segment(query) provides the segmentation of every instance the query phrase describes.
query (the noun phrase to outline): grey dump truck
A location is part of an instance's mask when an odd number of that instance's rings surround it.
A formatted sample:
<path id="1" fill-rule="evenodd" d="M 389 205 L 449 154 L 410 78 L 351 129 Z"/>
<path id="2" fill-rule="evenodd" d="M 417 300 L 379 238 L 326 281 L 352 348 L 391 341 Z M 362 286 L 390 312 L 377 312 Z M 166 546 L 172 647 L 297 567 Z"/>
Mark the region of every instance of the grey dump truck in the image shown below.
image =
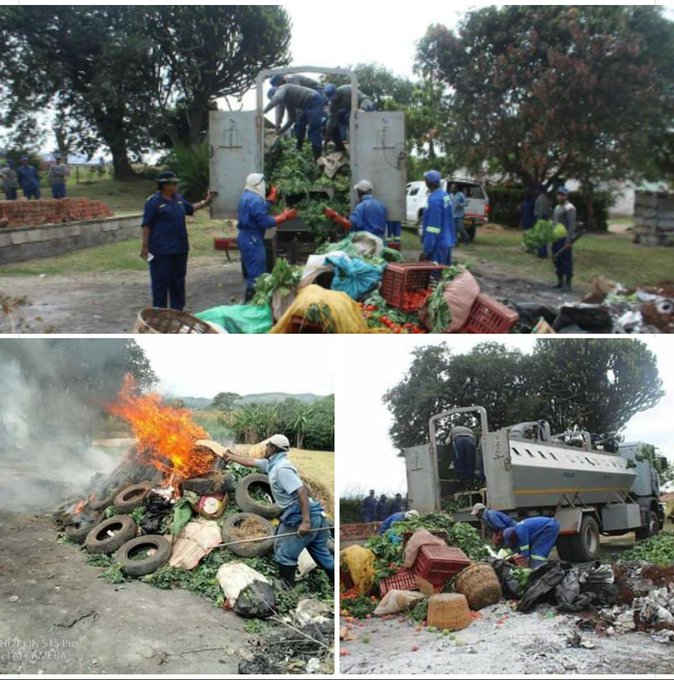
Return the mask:
<path id="1" fill-rule="evenodd" d="M 431 416 L 429 423 L 429 444 L 405 449 L 409 504 L 421 512 L 439 512 L 447 500 L 462 508 L 453 514 L 458 521 L 476 521 L 469 511 L 474 502 L 482 502 L 490 508 L 505 512 L 517 519 L 538 515 L 555 517 L 561 526 L 557 549 L 560 558 L 572 562 L 592 561 L 599 556 L 600 535 L 615 536 L 634 531 L 637 539 L 647 538 L 662 530 L 665 518 L 664 506 L 659 502 L 658 470 L 663 471 L 668 465 L 664 456 L 646 456 L 647 446 L 640 442 L 620 445 L 613 451 L 594 449 L 590 433 L 576 430 L 553 436 L 546 421 L 521 423 L 494 431 L 489 430 L 486 410 L 481 407 L 466 407 Z M 481 489 L 465 492 L 465 484 L 457 478 L 453 468 L 451 446 L 440 439 L 441 422 L 451 422 L 457 415 L 471 413 L 479 415 L 481 437 L 479 444 L 485 481 Z"/>
<path id="2" fill-rule="evenodd" d="M 235 218 L 237 205 L 248 174 L 256 172 L 264 173 L 264 156 L 274 132 L 262 112 L 267 102 L 265 84 L 274 75 L 308 73 L 347 78 L 352 86 L 353 95 L 351 105 L 349 159 L 353 184 L 362 179 L 368 179 L 374 184 L 376 197 L 386 204 L 390 221 L 404 221 L 406 205 L 406 140 L 404 111 L 377 111 L 367 112 L 358 110 L 358 81 L 356 75 L 348 70 L 310 66 L 298 66 L 260 71 L 256 81 L 256 109 L 243 111 L 211 111 L 209 115 L 210 188 L 218 192 L 212 208 L 212 216 L 216 218 Z M 355 192 L 351 192 L 352 208 L 356 200 Z"/>

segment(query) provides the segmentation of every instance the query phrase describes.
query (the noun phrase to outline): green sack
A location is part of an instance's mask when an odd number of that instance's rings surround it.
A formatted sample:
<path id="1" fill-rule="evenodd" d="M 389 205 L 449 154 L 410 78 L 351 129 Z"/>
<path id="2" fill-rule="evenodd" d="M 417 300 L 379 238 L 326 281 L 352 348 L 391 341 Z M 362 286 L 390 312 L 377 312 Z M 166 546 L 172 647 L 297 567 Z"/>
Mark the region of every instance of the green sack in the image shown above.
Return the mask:
<path id="1" fill-rule="evenodd" d="M 216 324 L 231 334 L 261 334 L 268 333 L 273 325 L 272 313 L 270 305 L 223 305 L 206 310 L 194 315 L 203 320 Z"/>

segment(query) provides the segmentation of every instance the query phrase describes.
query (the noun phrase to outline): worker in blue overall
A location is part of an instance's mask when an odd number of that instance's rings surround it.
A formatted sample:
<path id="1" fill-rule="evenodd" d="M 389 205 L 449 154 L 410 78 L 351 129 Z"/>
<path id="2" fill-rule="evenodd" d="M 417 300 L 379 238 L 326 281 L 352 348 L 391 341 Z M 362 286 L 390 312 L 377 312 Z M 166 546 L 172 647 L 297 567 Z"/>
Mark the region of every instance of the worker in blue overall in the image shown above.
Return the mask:
<path id="1" fill-rule="evenodd" d="M 316 564 L 325 571 L 330 580 L 334 584 L 334 557 L 327 546 L 330 536 L 329 525 L 324 509 L 319 502 L 311 498 L 295 467 L 288 457 L 290 446 L 288 438 L 280 433 L 268 438 L 263 459 L 255 459 L 238 456 L 228 450 L 225 455 L 226 459 L 248 467 L 255 467 L 268 476 L 273 498 L 281 508 L 280 524 L 277 529 L 277 535 L 291 534 L 295 535 L 276 539 L 274 546 L 274 558 L 278 565 L 281 578 L 290 589 L 294 587 L 299 555 L 306 548 Z"/>
<path id="2" fill-rule="evenodd" d="M 489 528 L 491 532 L 502 532 L 507 528 L 513 527 L 517 524 L 516 520 L 509 515 L 500 511 L 489 509 L 482 503 L 476 503 L 471 510 L 471 514 L 483 522 Z"/>
<path id="3" fill-rule="evenodd" d="M 241 254 L 243 271 L 246 283 L 245 302 L 250 301 L 254 294 L 254 287 L 256 279 L 266 272 L 267 260 L 264 239 L 266 230 L 273 228 L 297 216 L 297 211 L 293 209 L 286 209 L 282 214 L 275 216 L 269 214 L 270 209 L 276 198 L 276 187 L 270 187 L 270 191 L 267 195 L 265 176 L 259 173 L 253 173 L 247 176 L 245 188 L 237 206 L 238 224 L 237 243 Z"/>
<path id="4" fill-rule="evenodd" d="M 25 198 L 38 200 L 42 197 L 39 183 L 39 176 L 37 170 L 34 166 L 29 164 L 29 157 L 24 155 L 20 159 L 21 163 L 16 172 L 19 185 L 23 192 Z"/>
<path id="5" fill-rule="evenodd" d="M 419 512 L 415 510 L 410 510 L 406 512 L 404 511 L 397 512 L 390 515 L 383 521 L 379 529 L 379 534 L 382 535 L 394 524 L 405 519 L 409 519 L 419 516 Z"/>
<path id="6" fill-rule="evenodd" d="M 441 175 L 439 171 L 432 170 L 425 173 L 425 183 L 430 193 L 423 211 L 421 239 L 424 259 L 444 265 L 451 265 L 452 249 L 456 241 L 455 229 L 452 211 L 452 199 L 441 187 Z"/>
<path id="7" fill-rule="evenodd" d="M 345 143 L 349 131 L 352 100 L 352 85 L 336 86 L 329 82 L 324 89 L 324 93 L 330 104 L 330 108 L 327 129 L 328 133 L 335 145 L 336 151 L 342 152 L 346 151 Z M 357 95 L 357 108 L 362 111 L 371 112 L 376 109 L 371 98 L 358 90 Z"/>
<path id="8" fill-rule="evenodd" d="M 534 569 L 541 566 L 547 562 L 549 554 L 555 546 L 560 532 L 560 525 L 554 518 L 544 517 L 531 517 L 517 523 L 514 527 L 508 527 L 503 532 L 503 546 L 514 550 L 529 561 L 530 567 Z"/>
<path id="9" fill-rule="evenodd" d="M 185 284 L 189 246 L 185 217 L 206 207 L 212 202 L 215 194 L 209 191 L 207 197 L 199 203 L 191 204 L 178 193 L 178 179 L 172 171 L 166 171 L 159 174 L 156 180 L 158 191 L 146 200 L 142 222 L 142 244 L 140 256 L 149 263 L 153 304 L 154 308 L 167 308 L 182 311 L 185 305 Z"/>
<path id="10" fill-rule="evenodd" d="M 348 219 L 330 208 L 325 208 L 324 215 L 341 226 L 354 232 L 365 231 L 381 239 L 385 242 L 387 229 L 387 209 L 385 205 L 373 196 L 373 186 L 371 182 L 365 179 L 360 181 L 354 186 L 358 199 L 358 203 Z"/>
<path id="11" fill-rule="evenodd" d="M 376 508 L 377 500 L 375 494 L 375 490 L 370 490 L 369 495 L 362 501 L 361 512 L 362 521 L 365 523 L 373 523 L 376 519 Z"/>

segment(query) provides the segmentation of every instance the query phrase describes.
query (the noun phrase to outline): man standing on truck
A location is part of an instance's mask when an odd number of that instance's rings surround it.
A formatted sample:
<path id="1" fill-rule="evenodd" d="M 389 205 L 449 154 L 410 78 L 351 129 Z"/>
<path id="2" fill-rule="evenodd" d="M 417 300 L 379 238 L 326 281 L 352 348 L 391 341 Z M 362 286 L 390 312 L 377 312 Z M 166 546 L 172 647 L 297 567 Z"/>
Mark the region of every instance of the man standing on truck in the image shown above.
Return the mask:
<path id="1" fill-rule="evenodd" d="M 551 551 L 555 547 L 560 530 L 560 525 L 554 518 L 544 517 L 531 517 L 517 523 L 514 527 L 509 527 L 504 530 L 502 539 L 504 547 L 511 548 L 528 560 L 530 567 L 534 569 L 541 566 L 546 562 Z"/>
<path id="2" fill-rule="evenodd" d="M 344 228 L 354 231 L 364 231 L 374 235 L 385 242 L 387 229 L 387 209 L 385 205 L 373 196 L 373 185 L 369 180 L 363 179 L 354 186 L 358 199 L 358 203 L 348 219 L 330 208 L 326 208 L 324 212 L 325 216 Z"/>
<path id="3" fill-rule="evenodd" d="M 268 196 L 266 190 L 266 181 L 264 175 L 257 173 L 251 173 L 247 178 L 245 187 L 237 208 L 238 221 L 237 225 L 238 229 L 237 243 L 241 254 L 243 271 L 246 283 L 245 302 L 250 301 L 254 294 L 254 287 L 256 279 L 266 272 L 267 260 L 264 239 L 266 230 L 273 228 L 297 216 L 297 211 L 293 209 L 287 209 L 281 214 L 275 217 L 269 214 L 270 207 L 276 199 L 276 188 L 272 186 Z"/>
<path id="4" fill-rule="evenodd" d="M 489 528 L 491 532 L 503 532 L 506 528 L 513 527 L 517 524 L 516 520 L 509 515 L 503 512 L 489 509 L 482 503 L 476 503 L 471 510 L 471 514 L 481 520 Z"/>
<path id="5" fill-rule="evenodd" d="M 362 521 L 365 523 L 371 523 L 376 521 L 376 509 L 377 501 L 375 495 L 375 490 L 371 489 L 367 497 L 363 501 L 361 511 Z"/>
<path id="6" fill-rule="evenodd" d="M 337 88 L 334 84 L 330 83 L 325 86 L 324 92 L 330 103 L 330 110 L 327 128 L 330 136 L 335 145 L 335 150 L 341 152 L 347 151 L 344 144 L 345 138 L 343 128 L 348 129 L 350 120 L 352 93 L 352 85 L 343 85 Z M 357 94 L 358 100 L 357 106 L 359 110 L 370 112 L 375 110 L 374 104 L 368 96 L 359 91 Z"/>
<path id="7" fill-rule="evenodd" d="M 451 265 L 451 250 L 455 243 L 456 238 L 452 213 L 452 199 L 441 187 L 441 173 L 436 170 L 430 170 L 424 175 L 429 194 L 422 218 L 422 232 L 421 236 L 423 252 L 423 258 L 447 266 Z"/>
<path id="8" fill-rule="evenodd" d="M 322 95 L 313 89 L 299 85 L 287 84 L 277 88 L 272 88 L 269 92 L 270 101 L 264 109 L 263 114 L 276 107 L 276 131 L 279 136 L 294 125 L 297 139 L 297 149 L 301 151 L 308 126 L 308 136 L 311 143 L 314 159 L 316 160 L 322 155 L 322 141 L 321 130 L 324 104 Z M 285 124 L 281 126 L 285 110 L 289 118 Z"/>
<path id="9" fill-rule="evenodd" d="M 557 203 L 553 215 L 553 224 L 563 224 L 566 230 L 566 235 L 552 243 L 552 254 L 557 276 L 557 283 L 554 288 L 565 291 L 571 291 L 571 284 L 573 273 L 572 247 L 576 228 L 576 209 L 568 198 L 569 190 L 565 187 L 560 187 L 557 192 Z"/>
<path id="10" fill-rule="evenodd" d="M 283 538 L 277 538 L 274 543 L 274 558 L 278 565 L 281 578 L 289 588 L 294 588 L 299 555 L 306 548 L 314 560 L 326 573 L 330 580 L 334 584 L 334 558 L 328 547 L 329 531 L 329 524 L 324 510 L 319 502 L 311 498 L 295 467 L 288 457 L 290 446 L 288 438 L 281 434 L 277 434 L 268 439 L 263 460 L 239 456 L 228 450 L 225 455 L 226 460 L 248 467 L 255 467 L 268 475 L 274 501 L 282 508 L 277 534 L 297 534 Z"/>
<path id="11" fill-rule="evenodd" d="M 462 480 L 473 480 L 476 476 L 476 442 L 473 430 L 465 426 L 457 425 L 452 428 L 449 435 L 449 440 L 452 446 L 452 450 L 454 457 L 454 466 L 456 474 Z"/>

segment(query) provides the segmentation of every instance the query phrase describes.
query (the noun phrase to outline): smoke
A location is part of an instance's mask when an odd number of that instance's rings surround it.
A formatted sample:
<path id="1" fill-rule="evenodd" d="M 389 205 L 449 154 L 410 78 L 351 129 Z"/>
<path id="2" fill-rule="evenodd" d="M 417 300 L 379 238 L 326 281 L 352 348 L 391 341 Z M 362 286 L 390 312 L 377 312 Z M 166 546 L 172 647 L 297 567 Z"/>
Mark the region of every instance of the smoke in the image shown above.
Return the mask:
<path id="1" fill-rule="evenodd" d="M 93 439 L 98 435 L 105 416 L 105 405 L 114 399 L 121 383 L 127 341 L 99 339 L 78 340 L 0 339 L 0 511 L 28 512 L 48 511 L 67 498 L 88 494 L 94 474 L 109 474 L 119 462 L 119 456 L 92 445 Z"/>

